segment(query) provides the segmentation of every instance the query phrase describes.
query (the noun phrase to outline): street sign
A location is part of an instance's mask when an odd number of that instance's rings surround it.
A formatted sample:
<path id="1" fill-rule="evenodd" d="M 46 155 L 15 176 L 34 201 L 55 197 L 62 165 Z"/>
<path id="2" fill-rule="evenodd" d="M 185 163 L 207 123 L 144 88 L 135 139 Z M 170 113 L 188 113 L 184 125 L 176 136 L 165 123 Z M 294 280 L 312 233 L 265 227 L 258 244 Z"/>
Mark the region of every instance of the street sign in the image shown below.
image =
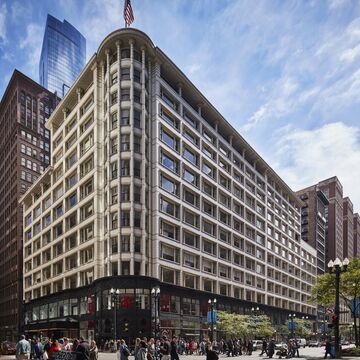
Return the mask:
<path id="1" fill-rule="evenodd" d="M 212 324 L 217 322 L 217 311 L 215 310 L 211 310 L 207 312 L 207 322 L 208 324 Z"/>

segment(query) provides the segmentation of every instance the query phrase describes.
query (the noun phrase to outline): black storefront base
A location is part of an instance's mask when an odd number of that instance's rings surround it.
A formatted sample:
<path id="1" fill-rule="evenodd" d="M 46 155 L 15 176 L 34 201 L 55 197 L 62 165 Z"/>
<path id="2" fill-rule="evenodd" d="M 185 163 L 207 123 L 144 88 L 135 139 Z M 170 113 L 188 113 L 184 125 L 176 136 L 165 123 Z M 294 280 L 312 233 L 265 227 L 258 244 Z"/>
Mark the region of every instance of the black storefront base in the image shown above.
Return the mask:
<path id="1" fill-rule="evenodd" d="M 106 340 L 115 339 L 115 330 L 118 339 L 123 338 L 130 346 L 137 337 L 154 337 L 154 300 L 151 295 L 151 288 L 160 287 L 160 328 L 157 335 L 173 335 L 200 340 L 208 335 L 208 326 L 206 316 L 208 309 L 208 300 L 214 298 L 214 294 L 160 282 L 158 279 L 141 276 L 112 276 L 98 279 L 88 286 L 73 289 L 69 289 L 25 303 L 25 318 L 24 331 L 29 336 L 54 336 L 58 338 L 66 336 L 70 338 L 82 336 L 89 339 L 95 339 L 101 346 Z M 220 295 L 216 295 L 217 301 L 217 309 L 229 312 L 244 314 L 249 314 L 253 306 L 259 306 L 261 313 L 268 315 L 274 325 L 284 324 L 287 320 L 289 310 L 277 308 Z M 116 301 L 116 315 L 114 305 L 114 299 L 110 294 L 110 288 L 119 289 L 119 295 Z M 51 304 L 56 304 L 57 313 L 50 309 Z M 48 313 L 38 311 L 48 305 Z M 299 317 L 309 315 L 299 312 L 295 314 Z M 308 318 L 315 320 L 315 315 Z M 46 318 L 50 313 L 52 318 Z"/>

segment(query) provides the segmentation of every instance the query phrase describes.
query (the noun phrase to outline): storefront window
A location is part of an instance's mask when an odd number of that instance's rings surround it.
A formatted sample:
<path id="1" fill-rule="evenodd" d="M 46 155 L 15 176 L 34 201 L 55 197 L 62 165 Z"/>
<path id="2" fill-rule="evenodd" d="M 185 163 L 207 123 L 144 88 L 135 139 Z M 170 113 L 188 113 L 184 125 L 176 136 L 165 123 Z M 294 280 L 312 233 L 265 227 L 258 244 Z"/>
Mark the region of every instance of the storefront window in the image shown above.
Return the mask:
<path id="1" fill-rule="evenodd" d="M 170 312 L 173 313 L 180 313 L 180 297 L 178 296 L 171 296 L 170 303 Z"/>
<path id="2" fill-rule="evenodd" d="M 59 317 L 69 316 L 69 302 L 68 300 L 64 300 L 59 302 Z"/>
<path id="3" fill-rule="evenodd" d="M 80 300 L 80 315 L 86 314 L 87 313 L 88 299 L 87 297 L 81 297 Z"/>
<path id="4" fill-rule="evenodd" d="M 49 304 L 49 319 L 58 317 L 58 303 L 56 302 L 57 303 L 53 303 Z"/>
<path id="5" fill-rule="evenodd" d="M 70 305 L 71 315 L 78 315 L 78 300 L 73 298 L 74 299 L 70 299 Z"/>
<path id="6" fill-rule="evenodd" d="M 48 317 L 48 304 L 46 304 L 41 306 L 40 307 L 40 318 L 41 320 L 49 318 Z"/>
<path id="7" fill-rule="evenodd" d="M 188 298 L 183 298 L 183 304 L 182 308 L 183 312 L 184 315 L 188 315 L 199 316 L 199 300 L 192 299 Z"/>
<path id="8" fill-rule="evenodd" d="M 136 289 L 135 302 L 135 304 L 136 308 L 141 309 L 148 309 L 150 308 L 149 303 L 149 289 Z"/>
<path id="9" fill-rule="evenodd" d="M 40 319 L 40 311 L 39 307 L 34 307 L 33 310 L 33 320 L 35 321 Z"/>

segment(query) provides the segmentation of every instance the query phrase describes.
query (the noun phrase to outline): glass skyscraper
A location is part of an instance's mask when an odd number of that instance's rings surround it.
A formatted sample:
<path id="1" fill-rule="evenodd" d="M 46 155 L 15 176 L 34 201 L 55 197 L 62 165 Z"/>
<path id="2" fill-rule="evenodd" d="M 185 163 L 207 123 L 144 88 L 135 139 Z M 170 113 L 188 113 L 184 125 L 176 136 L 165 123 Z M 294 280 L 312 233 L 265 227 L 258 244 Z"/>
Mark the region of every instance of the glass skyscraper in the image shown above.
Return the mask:
<path id="1" fill-rule="evenodd" d="M 41 85 L 52 92 L 57 92 L 58 97 L 63 97 L 81 71 L 84 66 L 86 58 L 86 40 L 82 34 L 66 20 L 62 22 L 48 14 L 41 53 L 39 68 L 39 80 Z"/>

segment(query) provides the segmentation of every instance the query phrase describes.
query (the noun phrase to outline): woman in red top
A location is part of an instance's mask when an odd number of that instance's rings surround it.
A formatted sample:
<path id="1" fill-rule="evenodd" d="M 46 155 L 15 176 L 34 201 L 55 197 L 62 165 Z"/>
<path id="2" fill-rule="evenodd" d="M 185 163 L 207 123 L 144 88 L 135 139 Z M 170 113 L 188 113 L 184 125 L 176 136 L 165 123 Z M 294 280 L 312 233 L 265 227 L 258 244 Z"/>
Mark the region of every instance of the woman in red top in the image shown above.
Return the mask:
<path id="1" fill-rule="evenodd" d="M 55 357 L 56 352 L 60 351 L 60 348 L 57 340 L 53 340 L 52 344 L 49 351 L 49 356 L 50 360 L 54 355 Z"/>

